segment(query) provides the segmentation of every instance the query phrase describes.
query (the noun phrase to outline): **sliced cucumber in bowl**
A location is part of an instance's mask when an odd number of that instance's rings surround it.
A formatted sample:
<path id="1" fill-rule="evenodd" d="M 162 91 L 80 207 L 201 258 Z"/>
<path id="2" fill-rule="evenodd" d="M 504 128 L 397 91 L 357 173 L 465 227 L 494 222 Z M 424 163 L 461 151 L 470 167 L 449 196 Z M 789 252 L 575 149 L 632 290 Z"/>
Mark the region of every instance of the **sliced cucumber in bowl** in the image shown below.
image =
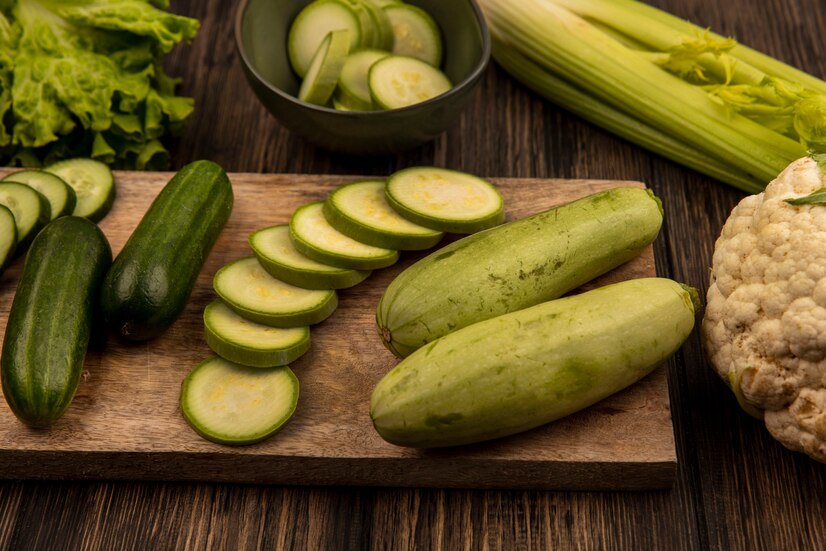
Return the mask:
<path id="1" fill-rule="evenodd" d="M 319 262 L 335 266 L 357 270 L 371 270 L 386 267 L 395 263 L 399 257 L 398 251 L 369 245 L 351 238 L 335 229 L 326 219 L 323 212 L 323 202 L 307 204 L 295 211 L 290 223 L 290 235 L 297 250 L 306 256 Z"/>
<path id="2" fill-rule="evenodd" d="M 377 62 L 370 68 L 368 80 L 372 98 L 375 104 L 383 109 L 393 109 L 402 108 L 427 101 L 448 92 L 452 87 L 452 83 L 444 73 L 425 62 L 411 57 L 392 55 Z"/>
<path id="3" fill-rule="evenodd" d="M 368 49 L 351 53 L 347 58 L 342 69 L 339 81 L 339 90 L 335 99 L 349 110 L 373 110 L 373 102 L 369 86 L 368 77 L 370 68 L 378 61 L 388 56 L 387 52 L 379 50 Z"/>
<path id="4" fill-rule="evenodd" d="M 248 257 L 231 263 L 220 269 L 214 277 L 213 287 L 224 303 L 239 315 L 251 321 L 272 327 L 285 328 L 301 327 L 320 323 L 334 312 L 338 303 L 335 291 L 329 290 L 308 290 L 297 287 L 276 279 L 266 272 L 255 257 Z"/>
<path id="5" fill-rule="evenodd" d="M 94 222 L 102 220 L 110 210 L 115 199 L 116 191 L 114 177 L 108 166 L 98 161 L 82 158 L 77 158 L 58 162 L 49 166 L 45 170 L 59 177 L 69 185 L 74 191 L 77 199 L 73 215 L 86 218 Z"/>
<path id="6" fill-rule="evenodd" d="M 50 205 L 44 196 L 32 188 L 24 184 L 10 181 L 2 181 L 0 185 L 0 205 L 5 206 L 12 214 L 15 222 L 17 243 L 15 249 L 16 254 L 22 254 L 36 236 L 50 221 Z"/>
<path id="7" fill-rule="evenodd" d="M 46 198 L 50 205 L 51 220 L 72 214 L 77 201 L 76 193 L 68 184 L 59 177 L 51 173 L 40 170 L 23 170 L 11 174 L 5 177 L 2 181 L 13 181 L 27 185 L 40 193 Z"/>
<path id="8" fill-rule="evenodd" d="M 0 275 L 13 257 L 17 243 L 17 229 L 15 223 L 14 214 L 6 207 L 0 204 Z"/>
<path id="9" fill-rule="evenodd" d="M 308 326 L 285 329 L 275 328 L 249 321 L 236 313 L 218 299 L 207 306 L 204 312 L 205 335 L 207 343 L 216 354 L 230 361 L 251 367 L 266 368 L 288 365 L 306 353 L 310 346 L 310 331 Z"/>
<path id="10" fill-rule="evenodd" d="M 441 33 L 438 25 L 432 17 L 425 11 L 415 6 L 400 3 L 400 4 L 384 6 L 384 11 L 389 20 L 394 36 L 392 52 L 396 55 L 416 58 L 435 67 L 441 67 L 443 49 Z"/>
<path id="11" fill-rule="evenodd" d="M 350 42 L 349 49 L 362 44 L 362 33 L 360 20 L 356 13 L 345 3 L 338 0 L 316 0 L 305 7 L 296 18 L 291 27 L 288 38 L 288 53 L 291 64 L 296 73 L 302 78 L 306 76 L 312 61 L 322 43 L 330 32 L 345 29 L 349 31 Z"/>
<path id="12" fill-rule="evenodd" d="M 322 43 L 313 59 L 299 90 L 299 99 L 306 102 L 321 105 L 326 105 L 332 96 L 338 83 L 340 75 L 349 51 L 350 35 L 348 30 L 339 30 L 330 32 Z"/>
<path id="13" fill-rule="evenodd" d="M 423 226 L 446 232 L 462 234 L 473 233 L 499 225 L 504 221 L 504 201 L 498 190 L 490 183 L 478 177 L 465 173 L 433 167 L 415 167 L 399 171 L 389 177 L 386 188 L 386 198 L 391 207 L 404 217 Z"/>
<path id="14" fill-rule="evenodd" d="M 229 445 L 245 445 L 259 442 L 273 435 L 291 418 L 296 408 L 299 394 L 299 383 L 294 373 L 286 366 L 269 369 L 260 369 L 240 365 L 218 357 L 213 357 L 205 360 L 193 369 L 183 381 L 180 399 L 181 411 L 188 424 L 202 437 L 213 442 Z"/>
<path id="15" fill-rule="evenodd" d="M 296 250 L 291 239 L 289 225 L 280 225 L 257 231 L 248 238 L 250 245 L 263 268 L 274 277 L 292 285 L 307 289 L 318 290 L 341 289 L 352 287 L 364 281 L 372 272 L 339 268 L 312 260 Z"/>
<path id="16" fill-rule="evenodd" d="M 397 250 L 421 250 L 433 247 L 442 239 L 444 233 L 414 223 L 397 213 L 387 202 L 385 193 L 386 183 L 382 180 L 372 180 L 352 183 L 339 187 L 330 194 L 324 204 L 324 214 L 329 223 L 340 232 L 361 242 L 374 246 Z"/>

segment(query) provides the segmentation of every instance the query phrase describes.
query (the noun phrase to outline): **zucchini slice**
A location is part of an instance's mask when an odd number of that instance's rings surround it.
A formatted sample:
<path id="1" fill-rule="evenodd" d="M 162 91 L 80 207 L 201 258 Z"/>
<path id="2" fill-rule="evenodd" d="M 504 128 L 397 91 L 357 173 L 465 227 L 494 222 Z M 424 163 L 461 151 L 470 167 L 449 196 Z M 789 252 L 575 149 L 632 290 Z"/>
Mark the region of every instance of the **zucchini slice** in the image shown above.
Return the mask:
<path id="1" fill-rule="evenodd" d="M 77 158 L 59 162 L 49 166 L 45 170 L 61 178 L 76 192 L 77 201 L 72 214 L 97 222 L 104 218 L 110 211 L 116 195 L 114 177 L 109 167 L 102 163 L 91 159 Z"/>
<path id="2" fill-rule="evenodd" d="M 319 105 L 326 105 L 329 101 L 336 88 L 343 66 L 349 52 L 349 30 L 338 30 L 330 33 L 324 40 L 313 58 L 305 78 L 300 88 L 298 98 L 303 101 Z"/>
<path id="3" fill-rule="evenodd" d="M 306 290 L 286 283 L 274 278 L 264 270 L 255 257 L 248 257 L 229 264 L 220 269 L 214 277 L 213 285 L 215 290 L 227 306 L 246 319 L 272 327 L 285 328 L 302 327 L 319 323 L 331 315 L 337 307 L 337 296 L 334 290 Z"/>
<path id="4" fill-rule="evenodd" d="M 260 368 L 267 368 L 287 365 L 304 354 L 310 348 L 310 331 L 308 326 L 285 329 L 269 327 L 249 321 L 235 313 L 220 300 L 216 300 L 207 306 L 204 312 L 205 335 L 207 343 L 216 354 L 230 361 L 243 365 Z"/>
<path id="5" fill-rule="evenodd" d="M 373 64 L 389 55 L 387 52 L 369 49 L 356 52 L 348 56 L 344 64 L 339 80 L 339 92 L 336 98 L 340 103 L 351 110 L 373 110 L 373 102 L 368 81 L 369 70 Z"/>
<path id="6" fill-rule="evenodd" d="M 418 59 L 435 67 L 441 67 L 443 50 L 441 33 L 438 25 L 428 13 L 418 7 L 406 4 L 385 6 L 384 11 L 390 22 L 394 37 L 392 52 L 396 55 L 407 56 Z"/>
<path id="7" fill-rule="evenodd" d="M 202 437 L 213 442 L 229 445 L 245 445 L 262 441 L 277 432 L 292 416 L 296 408 L 299 392 L 299 383 L 294 373 L 286 366 L 269 369 L 257 369 L 236 364 L 218 357 L 213 357 L 203 361 L 191 371 L 183 381 L 180 399 L 181 411 L 188 424 Z"/>
<path id="8" fill-rule="evenodd" d="M 307 289 L 319 290 L 342 289 L 354 286 L 365 280 L 372 273 L 368 271 L 360 271 L 335 267 L 310 259 L 296 250 L 291 239 L 288 225 L 280 225 L 257 231 L 248 238 L 250 245 L 263 268 L 274 277 L 292 285 Z"/>
<path id="9" fill-rule="evenodd" d="M 370 69 L 368 78 L 369 86 L 374 103 L 383 109 L 397 109 L 427 101 L 445 93 L 452 88 L 452 84 L 446 75 L 436 68 L 415 58 L 392 55 L 377 62 Z"/>
<path id="10" fill-rule="evenodd" d="M 58 176 L 42 170 L 24 170 L 8 175 L 2 181 L 12 181 L 28 185 L 43 195 L 50 204 L 51 220 L 64 216 L 73 214 L 77 199 L 75 192 L 69 185 Z"/>
<path id="11" fill-rule="evenodd" d="M 351 238 L 335 229 L 326 219 L 323 212 L 323 202 L 307 204 L 295 211 L 290 223 L 290 234 L 296 249 L 304 255 L 320 262 L 335 266 L 357 270 L 371 270 L 390 266 L 398 260 L 400 254 L 394 250 L 371 246 Z"/>
<path id="12" fill-rule="evenodd" d="M 394 33 L 392 25 L 386 12 L 373 0 L 360 0 L 362 4 L 368 13 L 374 28 L 374 47 L 382 50 L 391 51 L 394 44 Z"/>
<path id="13" fill-rule="evenodd" d="M 312 61 L 322 43 L 330 32 L 345 29 L 350 32 L 349 38 L 352 42 L 348 45 L 348 49 L 361 44 L 362 38 L 362 31 L 358 16 L 348 5 L 338 0 L 316 0 L 305 7 L 296 18 L 291 26 L 288 38 L 288 53 L 291 64 L 296 73 L 302 78 L 306 76 Z"/>
<path id="14" fill-rule="evenodd" d="M 17 231 L 13 214 L 7 207 L 0 205 L 0 275 L 12 258 L 17 244 Z"/>
<path id="15" fill-rule="evenodd" d="M 388 179 L 386 190 L 386 198 L 393 209 L 409 220 L 433 229 L 451 233 L 470 234 L 501 224 L 504 220 L 504 204 L 502 196 L 492 184 L 478 177 L 455 171 L 431 167 L 414 167 L 397 172 Z"/>
<path id="16" fill-rule="evenodd" d="M 10 181 L 0 182 L 0 204 L 8 208 L 14 216 L 17 235 L 16 253 L 20 254 L 25 251 L 28 246 L 41 229 L 43 229 L 50 220 L 50 206 L 45 197 L 32 188 L 24 184 Z"/>
<path id="17" fill-rule="evenodd" d="M 374 246 L 398 250 L 422 250 L 435 246 L 444 236 L 443 232 L 433 230 L 411 222 L 397 213 L 388 203 L 385 196 L 385 181 L 361 181 L 339 187 L 329 195 L 324 205 L 324 215 L 333 227 L 342 233 L 361 242 Z"/>

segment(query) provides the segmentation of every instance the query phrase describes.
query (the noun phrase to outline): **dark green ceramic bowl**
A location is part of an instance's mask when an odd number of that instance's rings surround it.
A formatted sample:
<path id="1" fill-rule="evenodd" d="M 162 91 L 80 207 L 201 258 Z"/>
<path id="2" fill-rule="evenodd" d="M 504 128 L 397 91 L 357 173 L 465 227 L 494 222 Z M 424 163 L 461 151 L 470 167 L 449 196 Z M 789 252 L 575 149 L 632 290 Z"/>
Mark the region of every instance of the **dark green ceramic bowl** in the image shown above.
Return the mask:
<path id="1" fill-rule="evenodd" d="M 446 94 L 422 103 L 401 109 L 371 112 L 343 112 L 303 102 L 296 98 L 301 82 L 291 69 L 287 54 L 286 42 L 290 25 L 299 12 L 311 0 L 243 0 L 237 14 L 235 32 L 237 47 L 248 79 L 257 96 L 274 116 L 292 131 L 327 149 L 354 154 L 387 154 L 409 149 L 431 140 L 454 124 L 481 79 L 490 57 L 490 37 L 482 14 L 474 0 L 407 0 L 429 12 L 439 24 L 443 34 L 445 60 L 442 68 L 454 84 L 454 88 Z"/>

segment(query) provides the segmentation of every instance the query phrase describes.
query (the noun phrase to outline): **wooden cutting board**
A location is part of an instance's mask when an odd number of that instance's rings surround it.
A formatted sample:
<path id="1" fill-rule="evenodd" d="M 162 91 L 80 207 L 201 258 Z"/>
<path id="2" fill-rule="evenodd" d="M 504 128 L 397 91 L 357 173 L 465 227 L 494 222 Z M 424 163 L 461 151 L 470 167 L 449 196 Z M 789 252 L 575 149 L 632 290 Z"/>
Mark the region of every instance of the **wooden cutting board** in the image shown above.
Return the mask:
<path id="1" fill-rule="evenodd" d="M 202 310 L 215 296 L 210 285 L 214 274 L 223 264 L 251 254 L 246 239 L 253 230 L 286 222 L 297 206 L 322 199 L 334 186 L 355 178 L 331 176 L 232 174 L 236 202 L 232 217 L 205 265 L 185 312 L 166 334 L 146 344 L 126 345 L 111 337 L 88 354 L 81 385 L 67 414 L 50 430 L 31 430 L 17 421 L 4 402 L 0 402 L 0 477 L 14 479 L 114 479 L 195 480 L 314 485 L 358 485 L 484 488 L 631 489 L 670 487 L 677 465 L 665 372 L 662 367 L 638 384 L 586 410 L 536 430 L 488 443 L 447 450 L 425 451 L 400 448 L 384 442 L 372 428 L 367 409 L 372 388 L 397 361 L 381 344 L 375 329 L 375 311 L 381 294 L 393 278 L 423 254 L 404 254 L 400 264 L 378 272 L 356 288 L 340 292 L 340 309 L 328 320 L 312 329 L 312 351 L 291 366 L 301 382 L 300 398 L 295 416 L 275 437 L 257 445 L 234 448 L 213 444 L 198 437 L 185 423 L 178 408 L 179 385 L 193 366 L 211 354 L 203 339 Z M 621 185 L 642 186 L 634 182 L 493 179 L 503 192 L 509 219 L 520 218 L 600 190 Z M 119 173 L 116 205 L 101 225 L 117 254 L 170 174 L 160 173 Z M 652 248 L 639 257 L 590 285 L 655 275 Z M 23 259 L 18 259 L 0 279 L 0 335 L 3 335 Z"/>

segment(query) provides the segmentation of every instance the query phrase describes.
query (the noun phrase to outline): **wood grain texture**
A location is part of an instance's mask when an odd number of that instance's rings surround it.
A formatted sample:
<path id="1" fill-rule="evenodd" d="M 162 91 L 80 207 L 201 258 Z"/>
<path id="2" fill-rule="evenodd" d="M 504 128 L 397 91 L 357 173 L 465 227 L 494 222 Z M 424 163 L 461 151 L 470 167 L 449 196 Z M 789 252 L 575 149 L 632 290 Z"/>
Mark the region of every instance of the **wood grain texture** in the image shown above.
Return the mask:
<path id="1" fill-rule="evenodd" d="M 781 550 L 826 548 L 826 468 L 785 449 L 770 438 L 760 423 L 744 415 L 704 358 L 696 335 L 667 366 L 679 464 L 675 488 L 668 492 L 582 492 L 297 488 L 221 484 L 0 482 L 0 548 L 19 549 L 488 549 L 658 549 Z M 183 91 L 197 98 L 197 117 L 173 150 L 175 167 L 206 157 L 233 171 L 290 173 L 383 174 L 415 164 L 431 164 L 493 176 L 621 179 L 645 181 L 665 201 L 666 227 L 654 247 L 658 265 L 667 274 L 705 290 L 713 243 L 728 213 L 743 194 L 648 153 L 582 121 L 531 94 L 492 64 L 480 91 L 456 127 L 432 143 L 394 158 L 362 159 L 329 154 L 298 140 L 271 118 L 248 89 L 233 48 L 231 22 L 236 3 L 229 0 L 172 0 L 172 10 L 202 19 L 202 32 L 192 45 L 175 50 L 166 67 L 184 79 Z M 826 77 L 826 4 L 821 0 L 648 0 L 651 4 L 720 31 L 822 78 Z"/>
<path id="2" fill-rule="evenodd" d="M 312 350 L 291 365 L 302 385 L 296 416 L 277 436 L 255 446 L 227 447 L 205 441 L 187 427 L 178 407 L 181 381 L 194 366 L 212 353 L 203 340 L 203 308 L 216 297 L 211 285 L 214 274 L 227 263 L 252 254 L 246 241 L 252 232 L 271 225 L 287 223 L 297 207 L 323 199 L 336 186 L 353 179 L 334 176 L 232 174 L 235 203 L 232 215 L 206 262 L 183 314 L 162 337 L 142 344 L 125 344 L 111 338 L 99 343 L 86 357 L 82 381 L 68 413 L 48 431 L 32 430 L 16 420 L 9 408 L 0 408 L 0 478 L 198 480 L 291 484 L 495 488 L 633 489 L 669 487 L 677 464 L 664 370 L 658 370 L 638 384 L 582 412 L 542 428 L 495 442 L 446 450 L 411 450 L 387 444 L 375 433 L 368 414 L 370 394 L 380 378 L 399 362 L 382 345 L 375 329 L 375 311 L 384 290 L 397 274 L 427 253 L 406 254 L 393 268 L 375 271 L 368 281 L 339 293 L 339 308 L 330 319 L 312 328 Z M 602 190 L 633 183 L 612 181 L 501 179 L 495 181 L 504 195 L 508 220 L 518 219 Z M 118 201 L 100 225 L 117 254 L 172 173 L 117 173 Z M 640 256 L 589 284 L 588 288 L 622 280 L 655 275 L 653 249 L 649 246 Z M 0 288 L 0 336 L 4 335 L 15 287 L 23 263 L 21 259 L 10 267 Z"/>

